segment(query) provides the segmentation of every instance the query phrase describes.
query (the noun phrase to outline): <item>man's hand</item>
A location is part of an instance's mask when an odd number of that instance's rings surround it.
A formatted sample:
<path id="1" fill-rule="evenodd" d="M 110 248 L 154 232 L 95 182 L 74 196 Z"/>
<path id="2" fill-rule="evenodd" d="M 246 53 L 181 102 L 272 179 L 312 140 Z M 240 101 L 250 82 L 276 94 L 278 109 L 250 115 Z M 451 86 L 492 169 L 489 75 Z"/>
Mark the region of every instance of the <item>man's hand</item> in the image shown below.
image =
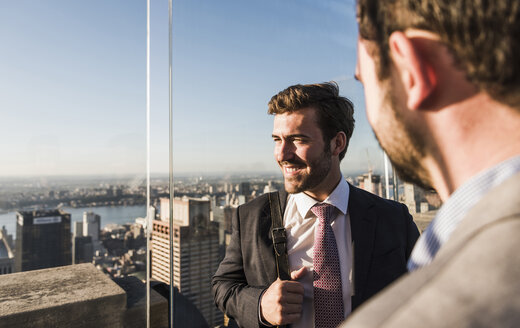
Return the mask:
<path id="1" fill-rule="evenodd" d="M 278 278 L 275 282 L 272 283 L 262 296 L 260 304 L 262 318 L 273 325 L 282 325 L 294 323 L 300 319 L 301 315 L 304 290 L 303 286 L 298 281 L 283 281 Z M 306 267 L 303 267 L 298 270 L 291 273 L 291 278 L 294 280 L 301 278 L 307 271 Z"/>

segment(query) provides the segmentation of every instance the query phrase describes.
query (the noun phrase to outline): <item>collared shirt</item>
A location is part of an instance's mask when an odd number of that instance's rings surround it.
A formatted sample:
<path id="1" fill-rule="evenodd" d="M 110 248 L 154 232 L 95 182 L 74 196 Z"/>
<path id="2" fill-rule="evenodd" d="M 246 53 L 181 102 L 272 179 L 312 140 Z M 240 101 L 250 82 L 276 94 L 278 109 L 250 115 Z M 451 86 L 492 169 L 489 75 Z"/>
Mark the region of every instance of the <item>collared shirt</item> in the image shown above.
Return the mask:
<path id="1" fill-rule="evenodd" d="M 478 174 L 459 187 L 444 204 L 439 211 L 428 227 L 418 240 L 412 252 L 408 265 L 408 270 L 413 271 L 432 262 L 436 254 L 443 244 L 448 240 L 450 236 L 472 207 L 478 203 L 485 195 L 489 190 L 503 182 L 510 177 L 520 171 L 520 156 L 516 156 L 492 167 Z"/>
<path id="2" fill-rule="evenodd" d="M 289 194 L 284 215 L 284 224 L 287 234 L 287 244 L 290 272 L 297 270 L 303 266 L 307 267 L 308 272 L 300 281 L 304 288 L 304 298 L 301 320 L 291 326 L 295 328 L 314 327 L 314 313 L 313 264 L 314 234 L 319 222 L 310 209 L 316 204 L 320 202 L 303 193 Z M 340 263 L 345 318 L 351 312 L 352 276 L 352 253 L 350 219 L 347 211 L 349 196 L 349 186 L 342 176 L 340 182 L 334 190 L 322 203 L 327 203 L 335 206 L 337 215 L 331 225 L 335 235 Z"/>

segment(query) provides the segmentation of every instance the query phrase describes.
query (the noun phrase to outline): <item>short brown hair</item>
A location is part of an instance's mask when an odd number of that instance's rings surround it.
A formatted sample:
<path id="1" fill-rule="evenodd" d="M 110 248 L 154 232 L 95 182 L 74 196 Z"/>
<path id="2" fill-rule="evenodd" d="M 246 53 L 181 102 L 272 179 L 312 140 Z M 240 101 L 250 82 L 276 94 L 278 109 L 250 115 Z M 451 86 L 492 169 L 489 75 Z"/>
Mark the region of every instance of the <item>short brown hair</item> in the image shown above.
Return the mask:
<path id="1" fill-rule="evenodd" d="M 343 159 L 347 150 L 349 141 L 352 135 L 355 121 L 353 117 L 354 110 L 352 102 L 348 99 L 339 95 L 339 89 L 337 83 L 333 81 L 325 83 L 302 85 L 294 85 L 287 88 L 271 98 L 268 105 L 268 114 L 280 114 L 297 111 L 304 108 L 311 107 L 316 109 L 318 124 L 321 130 L 326 145 L 336 136 L 338 132 L 343 131 L 346 135 L 346 147 L 339 155 L 339 160 Z"/>
<path id="2" fill-rule="evenodd" d="M 497 100 L 513 107 L 520 107 L 520 2 L 516 0 L 493 0 L 487 1 L 463 0 L 357 0 L 357 11 L 360 36 L 364 39 L 374 41 L 376 45 L 376 61 L 379 78 L 382 80 L 388 77 L 390 64 L 389 51 L 389 37 L 393 31 L 403 31 L 407 28 L 415 28 L 429 31 L 439 35 L 441 42 L 445 44 L 452 53 L 458 66 L 465 72 L 468 80 Z"/>

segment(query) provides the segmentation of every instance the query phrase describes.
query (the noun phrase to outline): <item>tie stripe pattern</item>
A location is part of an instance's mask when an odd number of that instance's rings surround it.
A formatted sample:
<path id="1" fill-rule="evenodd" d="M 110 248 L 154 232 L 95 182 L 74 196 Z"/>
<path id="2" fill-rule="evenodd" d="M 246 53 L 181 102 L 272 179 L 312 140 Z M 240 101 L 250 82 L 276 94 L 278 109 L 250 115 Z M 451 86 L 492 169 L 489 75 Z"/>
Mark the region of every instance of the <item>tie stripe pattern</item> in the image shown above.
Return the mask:
<path id="1" fill-rule="evenodd" d="M 315 214 L 319 221 L 315 234 L 313 263 L 314 269 L 313 275 L 314 297 L 315 321 L 315 328 L 330 328 L 337 327 L 344 319 L 344 310 L 342 294 L 341 276 L 339 259 L 336 241 L 331 225 L 334 215 L 335 206 L 328 204 L 318 204 L 310 209 Z"/>

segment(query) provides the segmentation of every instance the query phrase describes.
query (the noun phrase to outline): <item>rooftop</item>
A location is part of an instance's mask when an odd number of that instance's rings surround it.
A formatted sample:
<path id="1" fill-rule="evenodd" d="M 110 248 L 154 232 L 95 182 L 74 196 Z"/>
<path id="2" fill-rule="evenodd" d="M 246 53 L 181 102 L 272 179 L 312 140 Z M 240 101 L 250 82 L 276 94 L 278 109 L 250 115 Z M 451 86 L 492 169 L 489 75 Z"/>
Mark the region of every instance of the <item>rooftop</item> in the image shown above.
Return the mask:
<path id="1" fill-rule="evenodd" d="M 89 263 L 0 275 L 0 327 L 72 327 L 76 328 L 89 327 L 101 328 L 106 327 L 115 328 L 122 327 L 129 328 L 146 327 L 146 286 L 141 280 L 133 276 L 112 280 Z M 152 328 L 168 328 L 168 307 L 169 285 L 152 281 L 150 293 L 150 323 Z M 192 303 L 175 289 L 175 298 L 174 327 L 208 328 L 208 326 L 200 312 Z"/>
<path id="2" fill-rule="evenodd" d="M 146 315 L 142 291 L 145 285 L 140 282 L 130 281 L 123 288 L 95 268 L 92 264 L 82 264 L 16 273 L 0 276 L 0 321 L 2 327 L 141 327 L 145 326 Z M 153 327 L 167 327 L 168 308 L 166 299 L 152 289 L 151 300 L 151 317 L 155 318 Z"/>

